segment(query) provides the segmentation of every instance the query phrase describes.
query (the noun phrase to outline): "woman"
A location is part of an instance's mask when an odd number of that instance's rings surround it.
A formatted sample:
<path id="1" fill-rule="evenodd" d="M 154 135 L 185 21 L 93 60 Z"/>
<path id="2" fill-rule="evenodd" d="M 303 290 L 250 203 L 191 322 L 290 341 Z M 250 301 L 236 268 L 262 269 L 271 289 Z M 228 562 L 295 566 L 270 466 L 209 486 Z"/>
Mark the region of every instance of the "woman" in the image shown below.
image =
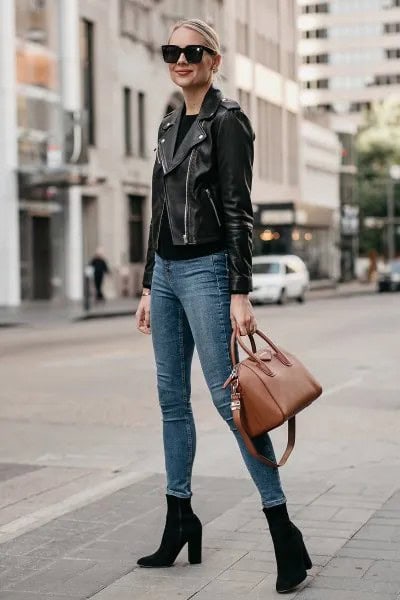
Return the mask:
<path id="1" fill-rule="evenodd" d="M 138 564 L 144 567 L 163 567 L 172 565 L 183 546 L 188 543 L 189 563 L 201 563 L 201 522 L 191 509 L 191 475 L 196 446 L 196 436 L 190 400 L 191 386 L 190 375 L 193 352 L 196 345 L 203 372 L 215 406 L 236 437 L 244 461 L 259 492 L 274 544 L 278 570 L 277 589 L 281 592 L 292 589 L 304 580 L 311 565 L 300 531 L 290 522 L 277 468 L 270 468 L 251 456 L 233 423 L 230 406 L 230 391 L 221 387 L 232 370 L 229 348 L 232 327 L 242 335 L 255 332 L 257 324 L 248 296 L 251 286 L 252 238 L 253 219 L 250 195 L 252 176 L 254 134 L 249 121 L 236 102 L 225 98 L 213 85 L 213 77 L 222 62 L 217 33 L 203 21 L 192 19 L 178 22 L 174 27 L 168 45 L 161 47 L 172 81 L 182 89 L 185 105 L 166 116 L 160 125 L 152 185 L 152 214 L 142 296 L 136 315 L 137 328 L 143 333 L 152 334 L 157 370 L 158 395 L 162 414 L 167 486 L 167 514 L 165 528 L 160 547 L 154 554 L 139 559 Z M 276 460 L 269 435 L 256 440 L 258 450 L 269 458 Z"/>

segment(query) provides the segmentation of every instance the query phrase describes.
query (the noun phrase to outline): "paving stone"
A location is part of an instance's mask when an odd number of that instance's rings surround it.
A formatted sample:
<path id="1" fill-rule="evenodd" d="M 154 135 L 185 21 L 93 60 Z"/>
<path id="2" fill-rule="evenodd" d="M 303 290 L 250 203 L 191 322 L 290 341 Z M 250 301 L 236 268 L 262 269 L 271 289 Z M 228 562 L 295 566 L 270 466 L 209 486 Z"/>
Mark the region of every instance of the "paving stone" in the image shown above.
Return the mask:
<path id="1" fill-rule="evenodd" d="M 246 595 L 246 600 L 269 600 L 280 597 L 276 592 L 276 573 L 268 575 L 256 586 Z M 285 593 L 283 597 L 287 600 L 291 600 L 296 597 L 296 593 L 310 580 L 308 578 L 295 592 L 291 593 Z"/>
<path id="2" fill-rule="evenodd" d="M 371 579 L 375 578 L 382 581 L 394 581 L 399 582 L 398 589 L 400 593 L 400 552 L 398 556 L 398 561 L 386 561 L 380 560 L 374 563 L 365 575 L 365 579 Z"/>
<path id="3" fill-rule="evenodd" d="M 333 577 L 348 577 L 361 578 L 374 563 L 374 560 L 370 559 L 362 559 L 342 558 L 334 557 L 321 573 L 322 576 Z"/>
<path id="4" fill-rule="evenodd" d="M 252 581 L 246 580 L 226 580 L 216 579 L 208 584 L 202 591 L 205 593 L 209 593 L 211 596 L 218 597 L 218 595 L 226 594 L 237 595 L 246 595 L 254 588 L 256 584 Z"/>
<path id="5" fill-rule="evenodd" d="M 327 521 L 333 517 L 341 509 L 335 506 L 331 506 L 317 505 L 311 504 L 296 514 L 296 519 L 311 519 L 314 521 Z"/>
<path id="6" fill-rule="evenodd" d="M 374 509 L 358 508 L 340 508 L 332 518 L 332 521 L 339 521 L 359 523 L 365 523 L 374 513 Z"/>
<path id="7" fill-rule="evenodd" d="M 232 569 L 237 569 L 243 571 L 253 571 L 263 573 L 266 575 L 276 572 L 276 565 L 275 561 L 259 560 L 254 560 L 253 558 L 249 558 L 247 555 L 241 559 L 233 565 Z"/>
<path id="8" fill-rule="evenodd" d="M 400 527 L 387 526 L 383 525 L 375 525 L 368 522 L 360 531 L 355 534 L 354 539 L 359 539 L 385 541 L 396 541 L 400 536 Z"/>
<path id="9" fill-rule="evenodd" d="M 371 548 L 349 546 L 347 545 L 338 552 L 338 556 L 343 557 L 357 558 L 361 559 L 388 560 L 394 560 L 398 559 L 399 555 L 399 549 L 385 550 L 371 547 Z"/>
<path id="10" fill-rule="evenodd" d="M 374 593 L 359 591 L 351 591 L 332 589 L 326 589 L 314 587 L 307 587 L 299 593 L 295 595 L 295 600 L 395 600 L 395 596 L 393 594 L 379 593 Z"/>
<path id="11" fill-rule="evenodd" d="M 265 578 L 265 574 L 263 572 L 255 571 L 246 571 L 238 569 L 230 568 L 225 571 L 218 576 L 217 580 L 228 581 L 234 581 L 247 582 L 252 584 L 255 586 L 259 583 Z"/>
<path id="12" fill-rule="evenodd" d="M 0 600 L 82 600 L 82 596 L 58 595 L 53 594 L 49 595 L 37 594 L 26 592 L 18 592 L 8 591 L 4 592 L 0 591 Z"/>
<path id="13" fill-rule="evenodd" d="M 43 569 L 20 581 L 13 584 L 10 588 L 16 591 L 39 592 L 43 594 L 52 593 L 69 579 L 78 575 L 88 569 L 94 567 L 93 562 L 89 561 L 61 559 L 51 564 L 48 568 Z"/>
<path id="14" fill-rule="evenodd" d="M 378 581 L 370 579 L 342 576 L 344 577 L 335 577 L 325 576 L 324 570 L 320 575 L 321 576 L 315 578 L 312 584 L 312 587 L 319 587 L 323 589 L 328 588 L 338 590 L 380 593 L 396 594 L 399 589 L 398 582 L 388 581 Z"/>
<path id="15" fill-rule="evenodd" d="M 308 550 L 310 554 L 327 555 L 335 555 L 343 546 L 347 542 L 347 538 L 325 537 L 326 538 L 319 537 L 315 537 L 304 535 L 305 542 Z"/>

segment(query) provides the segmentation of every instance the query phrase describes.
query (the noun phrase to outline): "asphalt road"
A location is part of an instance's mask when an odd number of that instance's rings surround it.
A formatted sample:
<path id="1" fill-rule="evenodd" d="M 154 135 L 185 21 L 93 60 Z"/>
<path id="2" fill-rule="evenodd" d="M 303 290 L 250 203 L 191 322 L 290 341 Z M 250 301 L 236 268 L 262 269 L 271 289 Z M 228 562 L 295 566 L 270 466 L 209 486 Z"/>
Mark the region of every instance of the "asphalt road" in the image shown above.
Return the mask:
<path id="1" fill-rule="evenodd" d="M 154 362 L 150 337 L 139 333 L 135 328 L 134 318 L 126 318 L 73 324 L 42 330 L 13 329 L 2 332 L 0 340 L 0 462 L 22 463 L 107 470 L 163 471 L 159 410 L 157 404 Z M 400 454 L 400 369 L 400 324 L 399 297 L 395 295 L 378 295 L 334 300 L 319 300 L 301 305 L 293 304 L 283 307 L 255 307 L 259 327 L 270 334 L 277 343 L 299 355 L 321 381 L 325 391 L 324 396 L 299 418 L 296 454 L 285 469 L 285 475 L 293 471 L 342 471 L 382 462 L 397 461 Z M 240 460 L 232 461 L 233 439 L 213 407 L 204 382 L 199 363 L 196 356 L 193 366 L 193 405 L 199 434 L 196 473 L 209 475 L 222 468 L 226 475 L 245 476 Z M 274 434 L 278 448 L 284 441 L 284 431 Z"/>

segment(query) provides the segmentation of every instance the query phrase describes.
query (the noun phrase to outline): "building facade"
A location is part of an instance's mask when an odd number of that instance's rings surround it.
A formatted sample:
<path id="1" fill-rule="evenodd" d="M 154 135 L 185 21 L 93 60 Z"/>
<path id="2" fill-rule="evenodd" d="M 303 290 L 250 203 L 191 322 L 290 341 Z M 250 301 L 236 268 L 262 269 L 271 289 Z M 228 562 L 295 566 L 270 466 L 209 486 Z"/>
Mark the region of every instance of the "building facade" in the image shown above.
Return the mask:
<path id="1" fill-rule="evenodd" d="M 400 0 L 331 0 L 315 2 L 299 0 L 299 53 L 300 57 L 299 76 L 301 84 L 301 102 L 306 117 L 331 128 L 338 134 L 343 148 L 340 181 L 341 218 L 340 222 L 341 238 L 341 280 L 348 280 L 354 278 L 358 246 L 359 216 L 355 140 L 358 128 L 363 122 L 365 113 L 373 103 L 392 97 L 400 99 Z"/>
<path id="2" fill-rule="evenodd" d="M 363 109 L 368 108 L 372 102 L 382 100 L 391 95 L 400 96 L 400 0 L 334 0 L 318 1 L 298 0 L 300 13 L 299 18 L 299 28 L 300 32 L 299 49 L 301 63 L 299 73 L 302 89 L 301 96 L 302 104 L 308 112 L 329 112 L 343 117 L 357 125 L 361 123 Z"/>
<path id="3" fill-rule="evenodd" d="M 301 185 L 303 202 L 308 208 L 308 221 L 304 223 L 299 223 L 295 237 L 302 246 L 297 253 L 301 255 L 307 263 L 312 279 L 330 279 L 337 281 L 340 277 L 340 177 L 342 146 L 336 133 L 327 128 L 307 120 L 303 120 L 301 124 Z M 300 240 L 308 240 L 308 244 Z"/>
<path id="4" fill-rule="evenodd" d="M 151 211 L 150 186 L 158 126 L 162 117 L 182 101 L 161 58 L 159 47 L 167 38 L 170 27 L 178 18 L 196 16 L 212 22 L 220 33 L 225 61 L 216 83 L 226 95 L 238 99 L 252 121 L 256 136 L 253 196 L 255 216 L 254 253 L 272 252 L 268 231 L 273 226 L 286 225 L 287 204 L 293 207 L 290 225 L 308 221 L 309 205 L 302 202 L 300 182 L 299 89 L 297 81 L 297 0 L 139 0 L 1 0 L 1 38 L 0 100 L 8 116 L 0 125 L 0 132 L 7 142 L 0 152 L 7 153 L 0 165 L 1 192 L 0 209 L 8 217 L 2 231 L 0 305 L 14 305 L 26 300 L 82 300 L 84 268 L 100 244 L 111 268 L 111 277 L 106 280 L 106 297 L 140 293 Z M 297 246 L 300 254 L 309 237 L 299 240 L 293 228 L 281 239 L 280 252 L 287 252 Z M 272 204 L 269 216 L 264 210 Z"/>

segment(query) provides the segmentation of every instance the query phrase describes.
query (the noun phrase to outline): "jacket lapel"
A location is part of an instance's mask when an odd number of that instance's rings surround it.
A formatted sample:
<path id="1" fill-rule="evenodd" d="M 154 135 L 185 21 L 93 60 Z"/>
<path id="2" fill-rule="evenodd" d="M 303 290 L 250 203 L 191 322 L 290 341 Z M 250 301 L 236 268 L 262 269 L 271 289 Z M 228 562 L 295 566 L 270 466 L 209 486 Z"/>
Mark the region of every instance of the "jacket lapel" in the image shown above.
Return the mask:
<path id="1" fill-rule="evenodd" d="M 166 175 L 180 165 L 193 148 L 207 139 L 207 134 L 203 126 L 204 121 L 212 117 L 215 113 L 219 105 L 222 95 L 219 90 L 211 86 L 208 91 L 205 97 L 199 114 L 197 118 L 181 143 L 174 156 L 174 152 L 180 120 L 184 109 L 183 105 L 172 113 L 163 126 L 163 130 L 159 143 L 160 152 L 164 174 Z"/>

